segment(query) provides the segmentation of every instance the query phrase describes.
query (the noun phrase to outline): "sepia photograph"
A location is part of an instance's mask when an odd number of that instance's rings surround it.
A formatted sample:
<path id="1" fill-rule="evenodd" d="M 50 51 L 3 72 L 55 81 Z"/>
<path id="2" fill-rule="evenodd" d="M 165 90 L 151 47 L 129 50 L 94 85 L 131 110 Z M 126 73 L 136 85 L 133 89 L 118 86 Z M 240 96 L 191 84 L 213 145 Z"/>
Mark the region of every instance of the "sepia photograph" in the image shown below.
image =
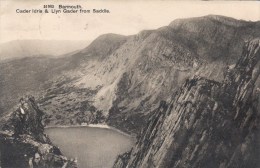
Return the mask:
<path id="1" fill-rule="evenodd" d="M 187 1 L 135 0 L 131 1 L 111 0 L 21 0 L 0 0 L 0 168 L 260 168 L 260 10 L 260 1 Z"/>

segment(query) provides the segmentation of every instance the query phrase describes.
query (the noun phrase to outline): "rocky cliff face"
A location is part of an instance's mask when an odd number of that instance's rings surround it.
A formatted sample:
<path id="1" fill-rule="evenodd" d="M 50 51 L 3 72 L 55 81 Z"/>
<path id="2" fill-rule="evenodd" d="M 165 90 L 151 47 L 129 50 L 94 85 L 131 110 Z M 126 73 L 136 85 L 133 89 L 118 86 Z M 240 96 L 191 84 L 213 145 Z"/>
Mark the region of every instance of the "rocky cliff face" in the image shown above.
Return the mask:
<path id="1" fill-rule="evenodd" d="M 190 79 L 187 79 L 180 89 L 172 95 L 172 98 L 169 103 L 162 102 L 157 110 L 150 119 L 146 127 L 140 135 L 138 142 L 131 152 L 119 157 L 114 166 L 116 168 L 124 168 L 122 167 L 134 168 L 138 167 L 142 168 L 163 167 L 161 168 L 174 167 L 214 167 L 218 168 L 249 167 L 259 167 L 259 122 L 260 100 L 259 83 L 260 55 L 260 39 L 249 41 L 245 46 L 242 55 L 235 67 L 228 69 L 223 82 L 218 82 L 201 77 L 196 76 Z"/>
<path id="2" fill-rule="evenodd" d="M 66 167 L 71 168 L 76 167 L 75 162 L 70 160 L 63 156 L 58 148 L 52 145 L 48 137 L 44 133 L 44 128 L 42 123 L 42 119 L 43 113 L 38 107 L 33 97 L 29 96 L 21 99 L 17 110 L 12 113 L 3 126 L 2 131 L 0 131 L 0 154 L 1 159 L 0 166 L 7 168 L 32 168 L 39 167 L 43 168 L 52 167 Z"/>

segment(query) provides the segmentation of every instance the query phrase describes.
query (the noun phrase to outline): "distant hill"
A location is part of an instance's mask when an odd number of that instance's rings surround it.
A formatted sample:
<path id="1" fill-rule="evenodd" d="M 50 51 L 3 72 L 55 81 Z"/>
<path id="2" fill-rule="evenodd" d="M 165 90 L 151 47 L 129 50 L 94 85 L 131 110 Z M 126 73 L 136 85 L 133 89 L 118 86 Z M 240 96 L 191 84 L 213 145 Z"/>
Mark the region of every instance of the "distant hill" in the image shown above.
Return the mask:
<path id="1" fill-rule="evenodd" d="M 58 56 L 79 50 L 84 48 L 90 43 L 87 41 L 75 41 L 49 40 L 15 40 L 17 41 L 12 41 L 0 44 L 0 61 L 8 59 L 18 58 L 36 56 Z"/>

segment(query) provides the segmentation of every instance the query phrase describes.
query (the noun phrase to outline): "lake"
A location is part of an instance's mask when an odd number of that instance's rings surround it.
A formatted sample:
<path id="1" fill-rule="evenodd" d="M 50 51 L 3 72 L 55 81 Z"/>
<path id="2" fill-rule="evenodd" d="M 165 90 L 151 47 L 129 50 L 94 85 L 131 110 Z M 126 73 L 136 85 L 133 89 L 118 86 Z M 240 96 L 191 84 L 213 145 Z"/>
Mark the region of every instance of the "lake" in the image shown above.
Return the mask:
<path id="1" fill-rule="evenodd" d="M 63 154 L 69 158 L 77 158 L 79 168 L 111 168 L 118 155 L 130 150 L 134 145 L 135 139 L 114 129 L 106 128 L 89 127 L 72 127 L 58 128 L 60 127 L 52 128 L 46 128 L 45 131 L 49 136 L 54 145 L 58 146 Z"/>

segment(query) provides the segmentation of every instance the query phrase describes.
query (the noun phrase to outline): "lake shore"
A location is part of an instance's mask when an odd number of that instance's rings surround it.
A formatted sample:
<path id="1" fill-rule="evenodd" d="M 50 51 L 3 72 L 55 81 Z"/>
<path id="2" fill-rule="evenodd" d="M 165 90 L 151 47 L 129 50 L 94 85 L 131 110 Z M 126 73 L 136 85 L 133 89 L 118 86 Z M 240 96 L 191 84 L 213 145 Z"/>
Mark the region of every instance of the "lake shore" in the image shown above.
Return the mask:
<path id="1" fill-rule="evenodd" d="M 45 126 L 45 129 L 56 128 L 77 128 L 81 127 L 96 128 L 109 129 L 113 130 L 117 132 L 119 132 L 119 133 L 132 138 L 136 138 L 135 136 L 122 131 L 114 127 L 108 126 L 110 125 L 102 124 L 90 124 L 86 125 L 57 125 L 49 126 Z"/>

